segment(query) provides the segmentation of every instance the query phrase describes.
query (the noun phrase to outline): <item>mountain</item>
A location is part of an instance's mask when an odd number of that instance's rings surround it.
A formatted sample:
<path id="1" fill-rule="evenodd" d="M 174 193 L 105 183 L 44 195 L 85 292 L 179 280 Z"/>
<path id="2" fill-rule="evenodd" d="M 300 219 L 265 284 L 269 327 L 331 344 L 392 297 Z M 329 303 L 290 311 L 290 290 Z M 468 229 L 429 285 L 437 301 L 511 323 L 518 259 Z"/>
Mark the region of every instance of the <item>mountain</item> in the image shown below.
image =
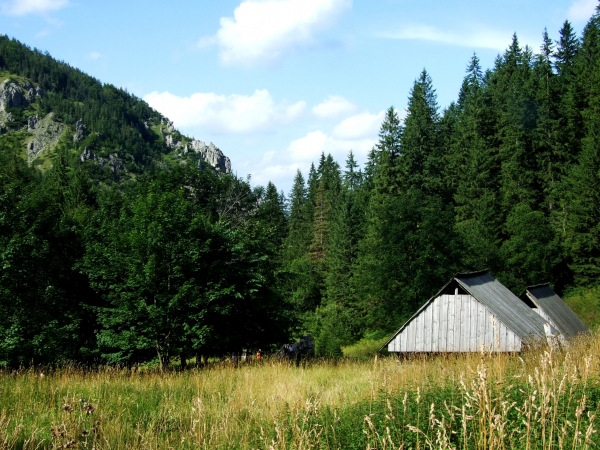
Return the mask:
<path id="1" fill-rule="evenodd" d="M 150 166 L 192 162 L 211 165 L 217 172 L 231 173 L 231 161 L 212 143 L 208 144 L 182 135 L 169 120 L 140 99 L 110 84 L 104 84 L 88 75 L 35 49 L 31 49 L 17 41 L 0 35 L 0 134 L 15 133 L 22 156 L 32 165 L 43 169 L 49 167 L 55 149 L 62 144 L 86 166 L 106 180 L 124 181 L 142 173 Z"/>

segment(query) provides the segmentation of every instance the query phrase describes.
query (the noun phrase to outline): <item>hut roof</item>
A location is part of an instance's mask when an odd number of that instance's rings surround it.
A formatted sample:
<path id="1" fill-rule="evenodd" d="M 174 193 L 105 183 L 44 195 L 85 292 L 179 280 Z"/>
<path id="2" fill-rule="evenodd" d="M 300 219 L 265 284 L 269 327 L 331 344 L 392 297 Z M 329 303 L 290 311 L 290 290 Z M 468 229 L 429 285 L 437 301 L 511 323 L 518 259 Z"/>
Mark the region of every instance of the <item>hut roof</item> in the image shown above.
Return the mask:
<path id="1" fill-rule="evenodd" d="M 481 271 L 458 274 L 451 279 L 410 318 L 382 347 L 386 346 L 400 333 L 424 310 L 440 295 L 456 284 L 486 307 L 507 327 L 511 330 L 523 341 L 529 338 L 538 339 L 545 339 L 544 319 L 536 313 L 486 270 Z"/>
<path id="2" fill-rule="evenodd" d="M 459 274 L 453 278 L 470 294 L 489 309 L 503 323 L 517 335 L 522 340 L 530 337 L 545 338 L 544 319 L 537 314 L 528 307 L 514 294 L 487 271 L 480 271 L 467 274 Z"/>
<path id="3" fill-rule="evenodd" d="M 521 296 L 522 301 L 532 301 L 536 307 L 544 311 L 559 329 L 559 330 L 565 337 L 570 338 L 582 333 L 589 332 L 589 329 L 569 307 L 553 290 L 548 283 L 529 287 Z"/>

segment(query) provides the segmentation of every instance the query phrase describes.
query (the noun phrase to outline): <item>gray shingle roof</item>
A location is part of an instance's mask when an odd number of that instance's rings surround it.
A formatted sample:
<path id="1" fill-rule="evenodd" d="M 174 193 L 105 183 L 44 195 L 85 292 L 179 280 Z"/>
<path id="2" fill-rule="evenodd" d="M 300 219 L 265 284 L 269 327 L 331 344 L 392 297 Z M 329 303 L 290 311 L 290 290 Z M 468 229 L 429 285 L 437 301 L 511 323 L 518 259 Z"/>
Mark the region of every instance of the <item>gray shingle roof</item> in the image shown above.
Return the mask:
<path id="1" fill-rule="evenodd" d="M 526 291 L 522 296 L 529 294 L 529 299 L 539 308 L 543 310 L 559 329 L 560 332 L 567 338 L 574 337 L 579 334 L 589 332 L 589 329 L 569 307 L 553 290 L 548 284 L 544 284 L 530 287 L 528 287 Z"/>

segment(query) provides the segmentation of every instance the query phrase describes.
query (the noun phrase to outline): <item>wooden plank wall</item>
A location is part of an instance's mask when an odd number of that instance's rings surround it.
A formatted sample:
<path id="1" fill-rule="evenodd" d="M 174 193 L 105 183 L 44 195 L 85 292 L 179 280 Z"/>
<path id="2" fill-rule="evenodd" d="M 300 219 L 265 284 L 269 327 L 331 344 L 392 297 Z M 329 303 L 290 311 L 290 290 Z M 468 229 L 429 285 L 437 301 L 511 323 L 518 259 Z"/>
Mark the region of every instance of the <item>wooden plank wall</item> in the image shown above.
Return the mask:
<path id="1" fill-rule="evenodd" d="M 388 351 L 393 352 L 466 352 L 491 351 L 512 352 L 521 350 L 521 342 L 519 338 L 495 317 L 491 314 L 487 308 L 470 295 L 441 295 L 409 323 L 407 327 L 388 344 Z"/>

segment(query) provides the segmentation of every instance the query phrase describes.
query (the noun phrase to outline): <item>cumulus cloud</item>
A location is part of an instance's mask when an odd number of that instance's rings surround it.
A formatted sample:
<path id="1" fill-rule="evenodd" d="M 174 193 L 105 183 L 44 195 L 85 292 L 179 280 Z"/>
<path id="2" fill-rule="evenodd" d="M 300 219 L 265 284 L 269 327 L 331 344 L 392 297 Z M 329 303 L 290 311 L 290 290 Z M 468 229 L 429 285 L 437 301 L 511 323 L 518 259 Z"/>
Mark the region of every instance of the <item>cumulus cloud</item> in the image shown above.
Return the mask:
<path id="1" fill-rule="evenodd" d="M 570 21 L 575 22 L 582 22 L 586 21 L 594 14 L 596 6 L 598 5 L 598 0 L 576 0 L 571 6 L 568 11 L 568 17 Z"/>
<path id="2" fill-rule="evenodd" d="M 383 38 L 405 40 L 421 40 L 441 43 L 449 45 L 453 45 L 480 48 L 486 48 L 498 50 L 505 50 L 511 42 L 512 32 L 508 33 L 490 29 L 484 30 L 478 30 L 459 33 L 450 32 L 441 30 L 435 27 L 423 25 L 412 25 L 393 32 L 379 34 L 379 37 Z"/>
<path id="3" fill-rule="evenodd" d="M 315 116 L 321 119 L 333 119 L 353 113 L 357 110 L 357 106 L 343 97 L 333 95 L 311 109 Z"/>
<path id="4" fill-rule="evenodd" d="M 336 137 L 319 130 L 319 131 L 310 132 L 305 136 L 291 142 L 288 148 L 289 155 L 294 163 L 309 162 L 316 161 L 322 153 L 330 154 L 338 159 L 343 159 L 351 149 L 356 154 L 365 156 L 377 141 L 376 136 L 364 137 L 357 139 Z"/>
<path id="5" fill-rule="evenodd" d="M 276 104 L 268 90 L 257 90 L 251 95 L 220 95 L 213 93 L 195 93 L 188 97 L 180 97 L 168 92 L 153 92 L 144 96 L 144 100 L 151 106 L 173 121 L 178 128 L 202 127 L 208 132 L 216 134 L 230 133 L 235 134 L 247 134 L 267 129 L 275 125 L 289 123 L 298 118 L 305 111 L 306 103 L 301 101 L 290 104 L 284 102 Z"/>
<path id="6" fill-rule="evenodd" d="M 366 112 L 355 115 L 338 123 L 330 132 L 320 130 L 310 131 L 303 136 L 290 142 L 286 148 L 277 152 L 269 152 L 264 155 L 261 162 L 252 168 L 253 172 L 253 180 L 259 184 L 266 184 L 269 180 L 277 184 L 288 183 L 299 168 L 305 176 L 312 162 L 317 162 L 321 153 L 330 154 L 342 164 L 351 150 L 359 162 L 365 162 L 369 152 L 377 142 L 379 128 L 386 112 L 382 111 L 376 115 Z"/>
<path id="7" fill-rule="evenodd" d="M 383 121 L 385 113 L 383 111 L 377 114 L 373 114 L 365 112 L 355 115 L 344 120 L 333 129 L 332 136 L 338 139 L 355 139 L 372 138 L 378 136 L 378 132 Z"/>
<path id="8" fill-rule="evenodd" d="M 225 17 L 220 19 L 220 28 L 215 35 L 201 38 L 197 45 L 202 48 L 214 45 L 219 46 L 221 62 L 226 65 L 252 65 L 264 63 L 271 63 L 279 59 L 286 53 L 316 45 L 316 33 L 328 27 L 339 14 L 352 7 L 352 0 L 244 0 L 234 11 L 234 17 Z"/>
<path id="9" fill-rule="evenodd" d="M 30 14 L 41 14 L 61 9 L 69 5 L 69 0 L 13 0 L 2 4 L 2 10 L 4 14 L 19 16 Z"/>

